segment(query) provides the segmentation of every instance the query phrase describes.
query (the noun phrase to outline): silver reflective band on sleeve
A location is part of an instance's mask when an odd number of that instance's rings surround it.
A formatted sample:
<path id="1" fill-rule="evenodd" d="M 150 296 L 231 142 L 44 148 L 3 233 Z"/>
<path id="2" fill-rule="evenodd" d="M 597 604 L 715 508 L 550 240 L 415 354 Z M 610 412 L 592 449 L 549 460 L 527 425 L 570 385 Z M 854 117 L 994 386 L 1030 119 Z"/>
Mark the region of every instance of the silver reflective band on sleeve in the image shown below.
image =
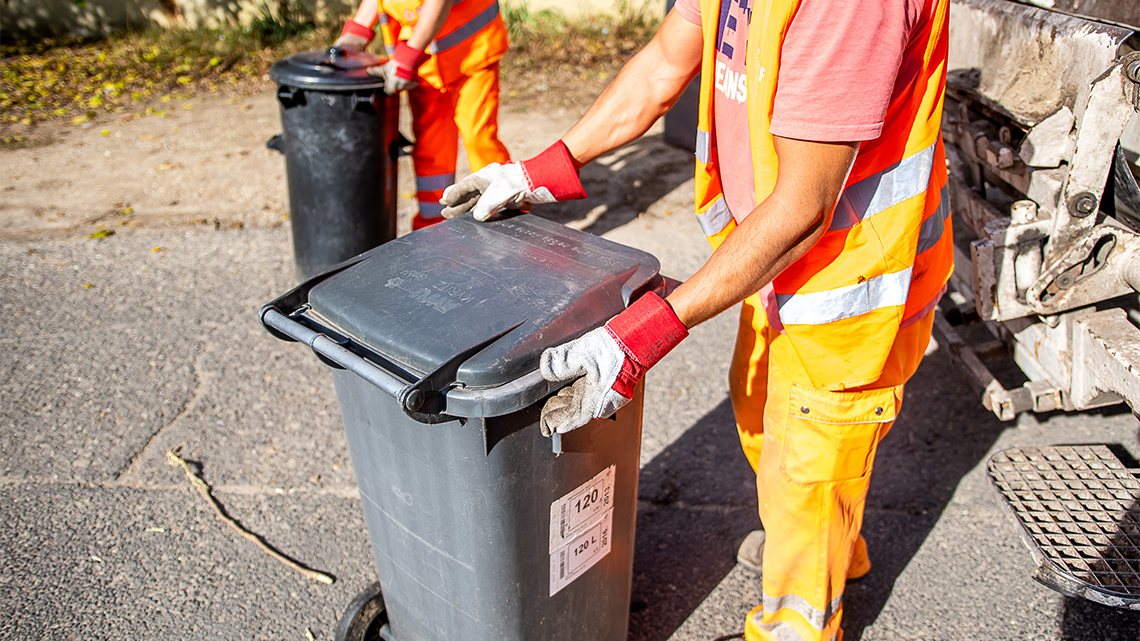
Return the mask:
<path id="1" fill-rule="evenodd" d="M 773 613 L 782 609 L 790 609 L 799 614 L 815 629 L 822 630 L 826 624 L 837 612 L 842 599 L 842 594 L 828 603 L 825 610 L 816 609 L 804 598 L 795 594 L 790 594 L 779 597 L 774 597 L 765 592 L 763 596 L 763 611 Z"/>
<path id="2" fill-rule="evenodd" d="M 710 136 L 709 132 L 697 129 L 696 135 L 695 154 L 698 161 L 707 164 L 709 163 L 710 149 Z"/>
<path id="3" fill-rule="evenodd" d="M 432 176 L 416 177 L 416 185 L 417 191 L 435 191 L 442 190 L 449 186 L 455 182 L 455 173 L 440 174 Z"/>
<path id="4" fill-rule="evenodd" d="M 948 199 L 948 188 L 944 186 L 940 192 L 940 202 L 937 210 L 927 219 L 921 225 L 917 246 L 916 255 L 924 252 L 936 245 L 943 235 L 945 228 L 945 222 L 949 214 Z"/>
<path id="5" fill-rule="evenodd" d="M 929 187 L 937 143 L 873 175 L 867 177 L 845 189 L 836 207 L 829 231 L 848 229 L 868 218 L 921 194 Z"/>
<path id="6" fill-rule="evenodd" d="M 379 24 L 385 26 L 389 24 L 389 16 L 385 13 L 379 13 Z"/>
<path id="7" fill-rule="evenodd" d="M 419 214 L 424 218 L 437 218 L 442 217 L 444 206 L 437 202 L 418 201 Z"/>
<path id="8" fill-rule="evenodd" d="M 385 48 L 387 53 L 390 59 L 394 55 L 396 47 L 394 46 L 385 45 Z"/>
<path id="9" fill-rule="evenodd" d="M 696 214 L 696 216 L 703 232 L 707 236 L 712 236 L 723 230 L 733 218 L 733 217 L 722 195 L 703 213 Z"/>
<path id="10" fill-rule="evenodd" d="M 776 295 L 780 319 L 783 324 L 821 325 L 846 318 L 862 315 L 881 308 L 906 304 L 914 266 L 898 272 L 884 274 L 856 284 L 819 292 Z"/>
<path id="11" fill-rule="evenodd" d="M 434 56 L 458 45 L 491 23 L 499 13 L 499 4 L 495 2 L 479 13 L 472 17 L 469 21 L 442 38 L 434 40 L 428 47 L 428 52 Z"/>

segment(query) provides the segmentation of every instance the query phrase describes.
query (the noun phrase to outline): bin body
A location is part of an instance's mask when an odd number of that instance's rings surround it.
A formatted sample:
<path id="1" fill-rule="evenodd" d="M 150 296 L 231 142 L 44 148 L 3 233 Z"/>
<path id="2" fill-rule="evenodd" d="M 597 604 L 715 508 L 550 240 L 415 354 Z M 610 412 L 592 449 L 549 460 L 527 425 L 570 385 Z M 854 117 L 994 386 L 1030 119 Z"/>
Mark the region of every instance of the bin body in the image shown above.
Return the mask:
<path id="1" fill-rule="evenodd" d="M 298 279 L 303 280 L 396 237 L 398 97 L 385 95 L 381 79 L 368 75 L 363 69 L 382 60 L 372 55 L 343 53 L 339 56 L 318 51 L 296 54 L 275 63 L 269 74 L 278 85 L 277 94 L 283 133 L 269 144 L 285 154 L 295 266 Z"/>
<path id="2" fill-rule="evenodd" d="M 529 215 L 478 224 L 468 214 L 396 239 L 306 283 L 264 308 L 261 319 L 273 334 L 308 343 L 324 361 L 341 366 L 333 376 L 388 616 L 389 636 L 399 641 L 617 641 L 627 638 L 641 433 L 642 392 L 614 415 L 553 439 L 541 436 L 538 424 L 542 404 L 563 384 L 545 382 L 537 372 L 541 352 L 599 326 L 647 290 L 661 292 L 664 285 L 653 256 Z"/>
<path id="3" fill-rule="evenodd" d="M 627 636 L 632 571 L 641 428 L 642 394 L 618 411 L 615 420 L 598 420 L 562 437 L 562 453 L 556 456 L 536 425 L 541 404 L 506 416 L 422 426 L 404 415 L 394 398 L 382 395 L 355 374 L 338 370 L 333 376 L 392 634 L 399 641 L 517 641 L 571 640 L 624 641 Z M 613 467 L 611 519 L 606 532 L 585 532 L 582 540 L 550 550 L 551 504 Z M 600 554 L 610 548 L 594 565 L 552 596 L 550 573 L 569 570 L 577 547 Z"/>

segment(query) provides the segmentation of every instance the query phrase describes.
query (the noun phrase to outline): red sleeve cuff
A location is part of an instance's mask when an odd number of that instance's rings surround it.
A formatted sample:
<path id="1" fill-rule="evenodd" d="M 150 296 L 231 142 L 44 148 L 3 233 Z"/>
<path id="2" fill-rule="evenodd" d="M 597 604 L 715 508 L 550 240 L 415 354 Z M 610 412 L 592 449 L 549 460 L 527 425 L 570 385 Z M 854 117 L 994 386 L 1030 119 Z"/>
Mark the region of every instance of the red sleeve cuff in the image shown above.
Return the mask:
<path id="1" fill-rule="evenodd" d="M 392 58 L 397 64 L 396 76 L 405 80 L 412 80 L 416 75 L 420 66 L 430 58 L 430 55 L 423 51 L 417 50 L 409 46 L 406 41 L 399 41 L 396 45 L 392 54 Z"/>
<path id="2" fill-rule="evenodd" d="M 572 158 L 565 144 L 560 139 L 537 156 L 519 163 L 527 180 L 531 191 L 541 187 L 546 187 L 557 201 L 561 201 L 581 199 L 587 196 L 581 183 Z"/>
<path id="3" fill-rule="evenodd" d="M 609 321 L 605 327 L 629 358 L 634 361 L 642 371 L 649 369 L 688 336 L 688 331 L 667 302 L 654 293 L 650 292 L 645 294 L 624 311 Z"/>
<path id="4" fill-rule="evenodd" d="M 365 39 L 370 42 L 374 36 L 374 32 L 369 28 L 351 19 L 347 19 L 341 34 L 342 36 L 347 35 L 354 35 Z"/>

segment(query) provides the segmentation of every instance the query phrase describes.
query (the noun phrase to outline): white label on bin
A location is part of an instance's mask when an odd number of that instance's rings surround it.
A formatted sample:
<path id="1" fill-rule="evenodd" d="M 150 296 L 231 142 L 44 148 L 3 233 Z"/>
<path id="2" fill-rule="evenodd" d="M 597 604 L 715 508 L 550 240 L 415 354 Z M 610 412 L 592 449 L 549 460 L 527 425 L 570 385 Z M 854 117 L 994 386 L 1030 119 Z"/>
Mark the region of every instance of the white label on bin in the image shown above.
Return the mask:
<path id="1" fill-rule="evenodd" d="M 613 508 L 605 511 L 600 518 L 566 545 L 551 553 L 550 558 L 550 596 L 553 596 L 580 576 L 601 559 L 608 554 L 611 548 Z"/>
<path id="2" fill-rule="evenodd" d="M 614 498 L 613 494 L 616 466 L 611 465 L 593 478 L 566 495 L 552 503 L 550 512 L 549 549 L 552 554 L 595 524 L 605 511 L 612 509 Z"/>

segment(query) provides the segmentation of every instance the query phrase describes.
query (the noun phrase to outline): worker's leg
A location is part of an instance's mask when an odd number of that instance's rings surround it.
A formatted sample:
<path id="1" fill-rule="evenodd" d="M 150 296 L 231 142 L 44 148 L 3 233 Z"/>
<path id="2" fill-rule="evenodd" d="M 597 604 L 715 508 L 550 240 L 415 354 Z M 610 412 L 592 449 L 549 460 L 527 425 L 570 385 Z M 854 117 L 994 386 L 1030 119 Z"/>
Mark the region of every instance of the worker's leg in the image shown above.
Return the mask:
<path id="1" fill-rule="evenodd" d="M 730 397 L 742 448 L 754 471 L 758 469 L 764 430 L 764 409 L 768 396 L 768 356 L 767 339 L 769 329 L 761 299 L 758 294 L 743 300 L 735 349 L 729 372 Z"/>
<path id="2" fill-rule="evenodd" d="M 416 176 L 418 211 L 412 227 L 417 229 L 442 221 L 442 206 L 439 201 L 445 188 L 454 183 L 458 148 L 458 131 L 455 124 L 455 103 L 457 92 L 450 90 L 440 91 L 423 82 L 407 92 L 412 115 L 412 126 L 415 144 L 411 153 Z"/>
<path id="3" fill-rule="evenodd" d="M 763 412 L 763 441 L 759 456 L 757 480 L 760 514 L 767 533 L 763 558 L 763 603 L 747 615 L 746 638 L 750 641 L 781 639 L 826 640 L 837 638 L 842 615 L 842 596 L 846 581 L 866 558 L 865 546 L 860 537 L 864 503 L 878 443 L 891 426 L 901 405 L 903 384 L 920 362 L 930 331 L 930 317 L 902 329 L 881 379 L 865 388 L 840 392 L 812 389 L 785 334 L 769 336 L 768 399 Z"/>
<path id="4" fill-rule="evenodd" d="M 491 163 L 504 163 L 510 160 L 509 152 L 498 136 L 498 115 L 500 98 L 499 65 L 496 63 L 490 67 L 476 72 L 469 77 L 459 86 L 455 112 L 455 122 L 462 138 L 472 173 Z"/>

